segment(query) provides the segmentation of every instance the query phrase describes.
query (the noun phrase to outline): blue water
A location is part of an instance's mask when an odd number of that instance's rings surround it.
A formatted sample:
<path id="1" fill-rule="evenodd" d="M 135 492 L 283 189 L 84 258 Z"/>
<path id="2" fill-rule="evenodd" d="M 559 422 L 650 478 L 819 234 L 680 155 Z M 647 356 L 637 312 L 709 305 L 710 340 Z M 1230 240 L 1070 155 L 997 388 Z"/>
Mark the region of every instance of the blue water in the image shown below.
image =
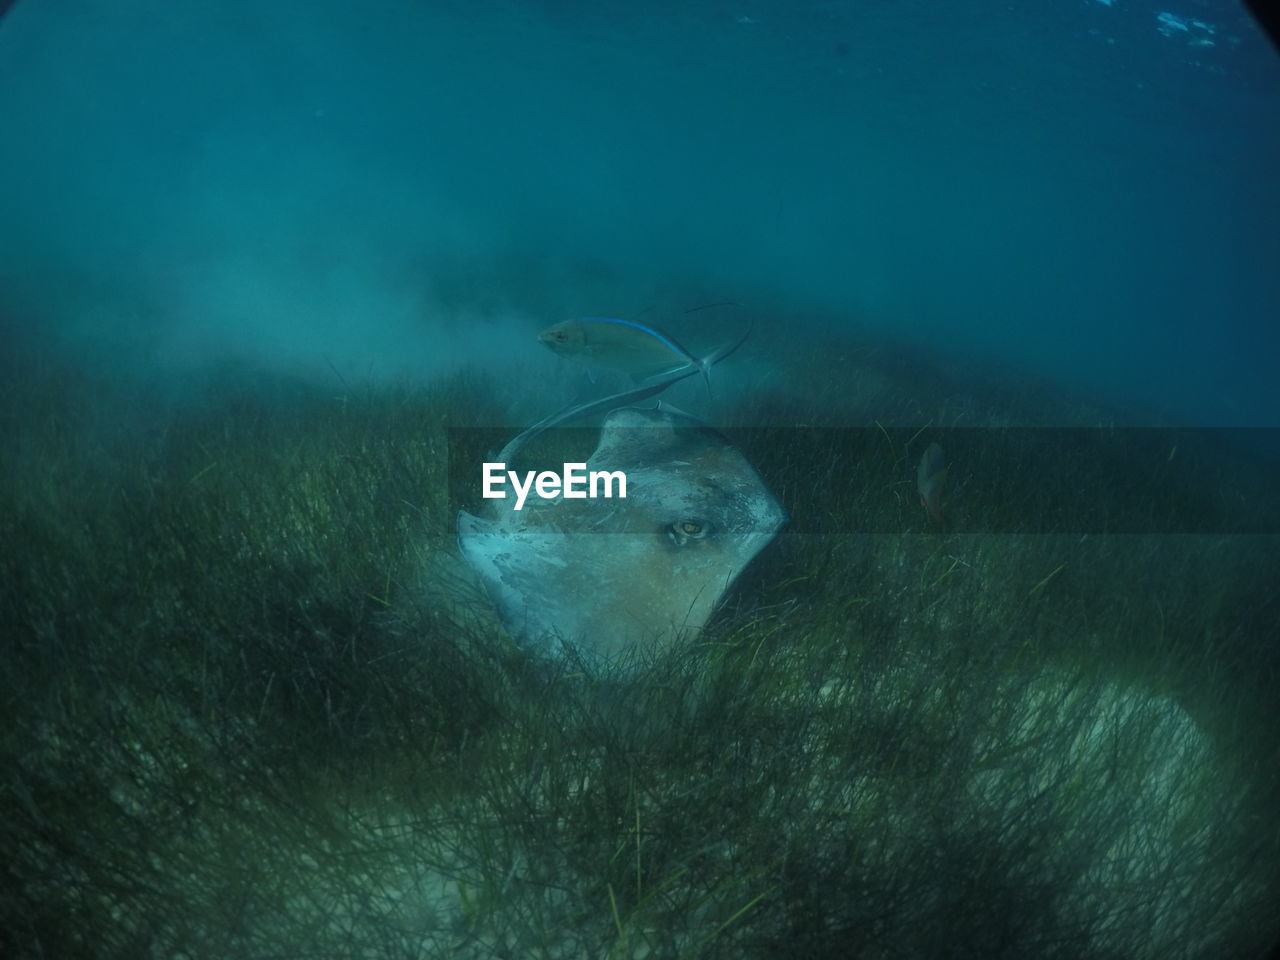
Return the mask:
<path id="1" fill-rule="evenodd" d="M 36 327 L 111 370 L 173 368 L 225 357 L 296 369 L 336 366 L 423 376 L 458 366 L 521 362 L 539 329 L 571 315 L 635 314 L 657 300 L 733 299 L 762 306 L 776 322 L 759 339 L 819 335 L 877 338 L 1028 372 L 1105 401 L 1136 406 L 1189 425 L 1280 425 L 1280 58 L 1238 5 L 1224 0 L 1044 0 L 1035 4 L 762 0 L 723 2 L 267 2 L 261 0 L 21 0 L 0 23 L 0 318 Z"/>

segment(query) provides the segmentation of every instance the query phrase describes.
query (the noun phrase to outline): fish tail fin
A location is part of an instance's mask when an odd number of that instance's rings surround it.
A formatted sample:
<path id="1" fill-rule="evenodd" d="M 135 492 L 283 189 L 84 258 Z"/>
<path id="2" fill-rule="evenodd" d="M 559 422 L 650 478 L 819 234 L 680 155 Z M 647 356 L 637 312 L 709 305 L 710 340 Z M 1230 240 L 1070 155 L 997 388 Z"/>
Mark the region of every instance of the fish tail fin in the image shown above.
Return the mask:
<path id="1" fill-rule="evenodd" d="M 750 322 L 745 332 L 737 340 L 721 345 L 699 361 L 699 365 L 706 371 L 712 366 L 724 360 L 742 346 L 750 336 L 754 329 L 755 324 L 754 317 Z"/>
<path id="2" fill-rule="evenodd" d="M 741 347 L 750 336 L 754 329 L 755 322 L 753 317 L 745 332 L 736 340 L 723 344 L 705 356 L 695 360 L 698 370 L 701 372 L 709 394 L 711 390 L 710 372 L 711 367 L 727 358 Z"/>
<path id="3" fill-rule="evenodd" d="M 661 384 L 669 385 L 685 378 L 701 374 L 709 393 L 711 389 L 710 371 L 713 366 L 727 358 L 741 347 L 753 332 L 755 323 L 753 319 L 743 334 L 737 339 L 721 345 L 706 355 L 700 358 L 682 349 L 682 353 L 686 359 L 685 363 L 671 370 L 666 370 L 639 380 L 637 386 L 642 389 Z"/>

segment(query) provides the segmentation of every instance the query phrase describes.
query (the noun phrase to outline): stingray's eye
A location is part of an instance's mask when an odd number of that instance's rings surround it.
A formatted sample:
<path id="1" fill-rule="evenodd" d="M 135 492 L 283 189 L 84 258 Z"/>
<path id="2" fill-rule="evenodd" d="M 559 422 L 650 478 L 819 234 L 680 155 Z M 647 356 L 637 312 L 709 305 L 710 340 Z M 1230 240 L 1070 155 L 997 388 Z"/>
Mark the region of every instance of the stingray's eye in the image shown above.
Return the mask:
<path id="1" fill-rule="evenodd" d="M 710 525 L 700 520 L 687 518 L 675 522 L 668 528 L 668 535 L 677 546 L 682 546 L 691 540 L 699 540 L 705 538 L 710 533 Z"/>
<path id="2" fill-rule="evenodd" d="M 568 337 L 566 333 L 562 331 L 557 331 L 551 336 L 558 342 L 563 343 L 567 341 Z"/>

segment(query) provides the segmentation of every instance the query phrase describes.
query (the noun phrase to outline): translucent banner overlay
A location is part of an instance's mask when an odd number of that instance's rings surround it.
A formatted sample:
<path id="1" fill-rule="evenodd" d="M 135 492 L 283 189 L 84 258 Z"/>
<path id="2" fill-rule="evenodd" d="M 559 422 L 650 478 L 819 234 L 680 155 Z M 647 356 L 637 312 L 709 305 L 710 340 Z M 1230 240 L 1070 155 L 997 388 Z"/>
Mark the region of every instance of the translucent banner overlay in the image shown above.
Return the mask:
<path id="1" fill-rule="evenodd" d="M 1037 428 L 837 428 L 771 427 L 712 430 L 715 441 L 697 430 L 688 437 L 694 451 L 722 441 L 738 449 L 788 515 L 787 532 L 805 534 L 879 534 L 935 532 L 953 534 L 1179 534 L 1280 535 L 1280 429 Z M 448 430 L 450 518 L 460 509 L 483 517 L 509 510 L 515 498 L 508 483 L 508 501 L 482 498 L 483 467 L 518 431 L 500 428 Z M 524 476 L 530 471 L 562 472 L 565 462 L 588 462 L 600 439 L 600 428 L 562 428 L 539 437 L 505 467 Z M 645 533 L 689 518 L 618 509 L 618 500 L 572 501 L 574 511 L 611 511 L 610 515 L 579 513 L 573 532 Z M 745 468 L 723 466 L 691 472 L 660 457 L 640 463 L 657 471 L 678 490 L 721 485 Z M 728 522 L 748 516 L 749 504 L 724 504 Z M 655 493 L 636 477 L 628 485 L 631 500 Z M 531 491 L 523 513 L 540 509 L 541 500 Z M 619 464 L 607 461 L 592 467 L 614 471 Z M 938 516 L 921 501 L 930 498 Z"/>

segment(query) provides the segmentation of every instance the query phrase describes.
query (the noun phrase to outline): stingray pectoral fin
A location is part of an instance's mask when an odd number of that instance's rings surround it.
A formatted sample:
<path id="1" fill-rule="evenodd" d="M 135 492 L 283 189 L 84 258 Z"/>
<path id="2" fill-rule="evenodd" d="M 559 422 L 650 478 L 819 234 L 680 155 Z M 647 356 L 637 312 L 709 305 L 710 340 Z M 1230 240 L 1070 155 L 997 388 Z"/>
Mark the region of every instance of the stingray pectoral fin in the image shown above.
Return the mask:
<path id="1" fill-rule="evenodd" d="M 458 515 L 458 544 L 464 559 L 478 575 L 504 621 L 510 629 L 509 614 L 523 607 L 523 600 L 519 590 L 508 582 L 505 573 L 511 569 L 510 537 L 502 533 L 495 522 L 477 517 L 461 510 Z"/>
<path id="2" fill-rule="evenodd" d="M 464 559 L 477 573 L 498 610 L 504 625 L 518 642 L 546 638 L 561 631 L 563 622 L 567 622 L 562 583 L 571 536 L 564 534 L 504 529 L 501 523 L 478 518 L 463 511 L 458 514 L 459 546 Z"/>
<path id="3" fill-rule="evenodd" d="M 491 533 L 496 531 L 496 524 L 491 521 L 480 518 L 460 510 L 457 519 L 459 540 L 465 542 L 465 538 L 484 533 Z"/>

